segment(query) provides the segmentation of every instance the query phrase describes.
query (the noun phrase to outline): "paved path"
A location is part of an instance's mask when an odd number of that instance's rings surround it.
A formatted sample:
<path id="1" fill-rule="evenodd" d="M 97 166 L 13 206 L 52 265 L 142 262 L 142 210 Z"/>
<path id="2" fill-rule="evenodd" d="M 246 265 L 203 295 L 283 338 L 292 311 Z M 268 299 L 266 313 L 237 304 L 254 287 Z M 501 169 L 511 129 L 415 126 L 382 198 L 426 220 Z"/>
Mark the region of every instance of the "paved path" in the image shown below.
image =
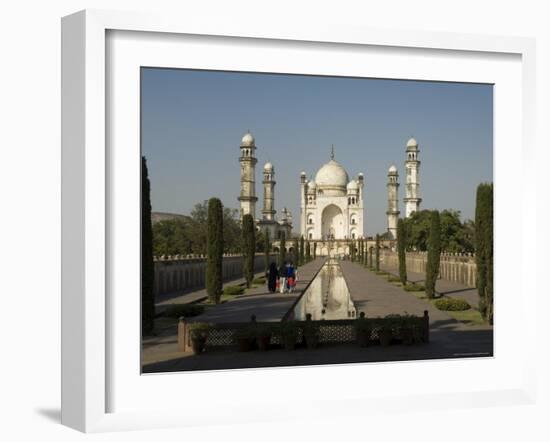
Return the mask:
<path id="1" fill-rule="evenodd" d="M 458 282 L 442 279 L 438 279 L 436 282 L 436 293 L 462 299 L 468 302 L 473 309 L 478 309 L 479 297 L 477 289 L 465 285 Z M 410 282 L 423 282 L 425 279 L 425 273 L 411 272 L 407 271 L 407 280 Z M 397 268 L 388 267 L 381 264 L 381 270 L 383 270 L 394 275 L 398 276 L 399 272 Z"/>
<path id="2" fill-rule="evenodd" d="M 201 301 L 208 298 L 208 294 L 206 288 L 195 290 L 191 292 L 174 292 L 161 295 L 157 297 L 155 305 L 157 314 L 163 311 L 167 306 L 175 304 L 187 304 Z M 242 284 L 245 282 L 245 278 L 241 277 L 236 279 L 230 280 L 223 283 L 223 287 Z M 264 272 L 255 273 L 255 278 L 264 276 Z"/>
<path id="3" fill-rule="evenodd" d="M 391 314 L 408 314 L 422 315 L 424 310 L 428 310 L 430 321 L 430 347 L 434 347 L 439 355 L 443 349 L 451 354 L 460 353 L 481 353 L 492 354 L 493 348 L 493 338 L 492 327 L 488 325 L 469 325 L 456 320 L 443 311 L 439 310 L 426 300 L 419 299 L 413 294 L 387 281 L 386 276 L 378 275 L 356 263 L 341 261 L 341 267 L 352 297 L 359 311 L 364 311 L 367 317 L 381 317 Z"/>
<path id="4" fill-rule="evenodd" d="M 258 321 L 280 321 L 309 284 L 325 262 L 325 258 L 319 258 L 298 269 L 298 280 L 297 285 L 293 293 L 269 293 L 266 286 L 259 287 L 255 289 L 250 290 L 247 294 L 240 296 L 233 300 L 208 309 L 205 313 L 199 316 L 192 318 L 192 321 L 216 323 L 249 321 L 252 314 L 255 314 Z"/>
<path id="5" fill-rule="evenodd" d="M 433 307 L 430 303 L 420 299 L 411 293 L 404 291 L 402 288 L 388 282 L 386 277 L 378 275 L 356 263 L 348 261 L 342 261 L 340 264 L 345 279 L 352 298 L 356 306 L 357 310 L 365 312 L 367 317 L 383 317 L 389 314 L 413 314 L 419 316 L 423 315 L 424 310 L 428 310 L 431 323 L 437 321 L 446 321 L 452 318 L 445 313 Z"/>

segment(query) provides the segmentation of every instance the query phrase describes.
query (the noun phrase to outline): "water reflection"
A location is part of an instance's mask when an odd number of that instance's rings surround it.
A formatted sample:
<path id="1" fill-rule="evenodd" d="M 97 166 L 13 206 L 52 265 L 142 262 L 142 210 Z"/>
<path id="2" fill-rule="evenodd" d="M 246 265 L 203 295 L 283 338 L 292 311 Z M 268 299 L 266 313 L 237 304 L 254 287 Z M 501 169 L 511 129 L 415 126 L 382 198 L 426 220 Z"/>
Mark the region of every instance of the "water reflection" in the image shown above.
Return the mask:
<path id="1" fill-rule="evenodd" d="M 356 310 L 340 267 L 338 261 L 333 258 L 327 261 L 293 310 L 295 320 L 306 320 L 306 314 L 310 313 L 313 320 L 320 320 L 324 319 L 329 320 L 355 318 Z"/>

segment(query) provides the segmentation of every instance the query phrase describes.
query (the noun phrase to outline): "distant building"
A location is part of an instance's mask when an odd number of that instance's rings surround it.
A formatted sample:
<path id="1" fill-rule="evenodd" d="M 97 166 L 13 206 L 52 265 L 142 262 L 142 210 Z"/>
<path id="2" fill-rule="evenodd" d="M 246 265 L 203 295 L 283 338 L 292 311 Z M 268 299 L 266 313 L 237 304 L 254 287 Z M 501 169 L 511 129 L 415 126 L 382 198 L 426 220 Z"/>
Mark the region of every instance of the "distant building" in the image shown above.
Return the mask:
<path id="1" fill-rule="evenodd" d="M 334 158 L 334 149 L 332 149 L 330 161 L 322 166 L 318 171 L 314 180 L 308 181 L 305 172 L 301 173 L 300 181 L 301 205 L 301 233 L 306 239 L 315 240 L 339 240 L 363 238 L 363 196 L 364 179 L 363 174 L 359 174 L 356 180 L 350 180 L 346 171 Z"/>
<path id="2" fill-rule="evenodd" d="M 333 146 L 330 160 L 317 171 L 314 180 L 307 180 L 305 171 L 300 174 L 300 236 L 316 242 L 316 255 L 348 255 L 354 240 L 364 239 L 372 240 L 364 237 L 364 175 L 360 172 L 355 179 L 350 179 L 345 168 L 335 160 Z M 276 217 L 275 200 L 275 166 L 270 162 L 266 162 L 263 168 L 263 203 L 260 219 L 256 218 L 256 208 L 255 167 L 257 163 L 255 137 L 248 131 L 242 138 L 240 146 L 240 193 L 239 197 L 241 221 L 244 215 L 251 214 L 255 220 L 257 229 L 268 233 L 272 241 L 279 241 L 285 233 L 286 239 L 290 239 L 292 234 L 292 216 L 289 210 L 283 209 L 279 218 Z M 406 145 L 405 176 L 405 217 L 420 209 L 419 174 L 420 165 L 418 143 L 414 138 L 410 138 Z M 387 231 L 382 235 L 384 240 L 393 243 L 397 237 L 397 226 L 400 213 L 398 204 L 399 176 L 397 166 L 393 165 L 388 169 L 387 194 Z"/>

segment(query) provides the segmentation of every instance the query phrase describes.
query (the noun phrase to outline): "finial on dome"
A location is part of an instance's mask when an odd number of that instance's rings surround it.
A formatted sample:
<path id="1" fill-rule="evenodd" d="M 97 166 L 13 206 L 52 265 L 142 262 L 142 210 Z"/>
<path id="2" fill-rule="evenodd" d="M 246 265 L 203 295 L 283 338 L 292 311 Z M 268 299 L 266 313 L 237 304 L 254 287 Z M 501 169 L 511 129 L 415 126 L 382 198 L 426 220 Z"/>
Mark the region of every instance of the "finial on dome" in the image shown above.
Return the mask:
<path id="1" fill-rule="evenodd" d="M 334 160 L 334 144 L 332 144 L 331 147 L 331 160 Z"/>

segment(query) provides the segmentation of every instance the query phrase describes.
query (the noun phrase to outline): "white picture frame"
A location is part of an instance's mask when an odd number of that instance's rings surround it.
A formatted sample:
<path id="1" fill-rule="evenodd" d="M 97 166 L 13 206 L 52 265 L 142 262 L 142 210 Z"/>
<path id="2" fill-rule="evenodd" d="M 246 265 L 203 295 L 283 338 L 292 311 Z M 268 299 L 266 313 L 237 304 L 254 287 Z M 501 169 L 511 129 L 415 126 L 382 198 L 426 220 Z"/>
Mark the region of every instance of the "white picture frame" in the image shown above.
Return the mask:
<path id="1" fill-rule="evenodd" d="M 111 373 L 114 358 L 110 335 L 114 318 L 108 293 L 113 287 L 109 270 L 110 250 L 114 230 L 110 226 L 114 202 L 109 184 L 112 172 L 107 141 L 106 122 L 111 116 L 107 105 L 109 56 L 118 56 L 108 50 L 108 32 L 139 32 L 146 36 L 215 36 L 228 42 L 240 39 L 257 42 L 284 43 L 286 48 L 301 44 L 330 45 L 335 50 L 368 46 L 382 52 L 395 48 L 429 50 L 434 57 L 467 53 L 481 61 L 492 54 L 514 57 L 519 63 L 522 91 L 516 91 L 521 109 L 511 114 L 515 121 L 523 162 L 522 176 L 526 177 L 534 151 L 535 67 L 535 42 L 526 38 L 383 30 L 309 24 L 298 27 L 283 24 L 251 23 L 244 28 L 238 23 L 211 22 L 190 17 L 169 17 L 95 10 L 87 10 L 63 18 L 62 29 L 62 423 L 84 432 L 194 425 L 207 425 L 211 416 L 204 416 L 204 404 L 196 403 L 193 409 L 168 402 L 166 407 L 118 410 L 109 403 L 109 394 L 115 387 Z M 536 391 L 535 322 L 527 321 L 526 306 L 537 301 L 534 279 L 521 278 L 514 287 L 521 292 L 520 306 L 524 314 L 515 321 L 522 328 L 524 348 L 513 376 L 506 382 L 496 382 L 487 389 L 458 386 L 454 392 L 427 388 L 424 394 L 412 391 L 400 395 L 398 390 L 376 395 L 378 401 L 366 401 L 370 396 L 360 389 L 352 395 L 335 396 L 333 392 L 324 398 L 313 396 L 286 408 L 263 401 L 263 408 L 246 401 L 246 394 L 231 403 L 236 412 L 227 423 L 292 418 L 301 414 L 323 416 L 323 405 L 330 401 L 338 404 L 338 413 L 357 414 L 403 411 L 414 405 L 415 410 L 497 405 L 501 403 L 533 403 Z M 515 195 L 520 198 L 522 208 L 511 222 L 520 227 L 521 237 L 526 238 L 529 232 L 528 220 L 536 218 L 536 193 L 529 186 L 518 186 Z M 254 370 L 252 377 L 260 382 L 266 375 L 290 385 L 308 368 Z M 223 391 L 225 383 L 236 384 L 248 371 L 194 373 L 193 382 L 203 375 Z M 325 376 L 344 372 L 353 379 L 364 364 L 351 366 L 332 366 L 323 368 Z M 527 272 L 525 256 L 536 253 L 532 242 L 520 241 L 521 275 Z M 498 170 L 515 166 L 503 160 L 495 163 L 497 224 L 499 207 Z M 505 344 L 496 334 L 495 360 L 504 355 Z M 368 370 L 401 370 L 395 365 L 372 364 Z M 498 297 L 508 288 L 497 284 L 499 275 L 495 272 L 496 302 L 499 310 Z M 147 379 L 148 383 L 166 384 L 170 374 Z M 446 367 L 455 370 L 464 370 L 463 361 L 448 361 Z M 497 232 L 495 237 L 496 261 L 499 266 L 498 243 L 505 238 Z M 506 142 L 495 131 L 495 145 L 506 149 Z M 496 320 L 496 330 L 505 330 L 504 321 Z M 413 373 L 419 363 L 410 363 L 407 368 Z M 495 105 L 495 119 L 500 118 L 498 101 Z M 425 363 L 421 370 L 435 370 Z M 501 259 L 502 267 L 506 272 L 506 263 Z M 304 403 L 311 405 L 304 411 Z"/>

